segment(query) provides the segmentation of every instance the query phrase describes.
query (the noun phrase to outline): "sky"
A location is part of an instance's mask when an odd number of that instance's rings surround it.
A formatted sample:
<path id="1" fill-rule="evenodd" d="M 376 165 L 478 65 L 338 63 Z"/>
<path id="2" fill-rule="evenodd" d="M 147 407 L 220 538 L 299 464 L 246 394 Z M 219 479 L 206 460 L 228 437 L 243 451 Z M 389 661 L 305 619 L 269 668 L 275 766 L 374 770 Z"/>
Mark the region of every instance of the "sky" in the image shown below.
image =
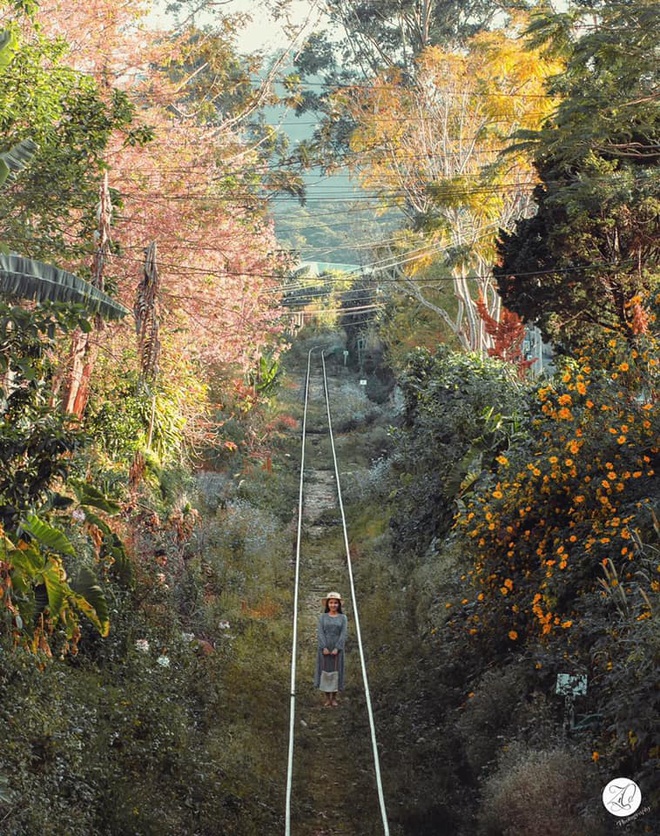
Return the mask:
<path id="1" fill-rule="evenodd" d="M 226 0 L 216 4 L 223 15 L 235 13 L 244 13 L 252 17 L 252 22 L 246 25 L 239 34 L 238 40 L 239 52 L 251 52 L 259 50 L 266 52 L 273 52 L 287 47 L 290 42 L 283 30 L 281 23 L 273 19 L 264 7 L 263 0 Z M 292 22 L 303 31 L 310 28 L 318 18 L 319 0 L 292 0 Z M 148 20 L 155 25 L 168 26 L 168 17 L 164 10 L 168 0 L 154 0 L 154 11 L 148 16 Z M 198 22 L 212 22 L 214 16 L 210 14 L 204 17 L 200 15 Z"/>

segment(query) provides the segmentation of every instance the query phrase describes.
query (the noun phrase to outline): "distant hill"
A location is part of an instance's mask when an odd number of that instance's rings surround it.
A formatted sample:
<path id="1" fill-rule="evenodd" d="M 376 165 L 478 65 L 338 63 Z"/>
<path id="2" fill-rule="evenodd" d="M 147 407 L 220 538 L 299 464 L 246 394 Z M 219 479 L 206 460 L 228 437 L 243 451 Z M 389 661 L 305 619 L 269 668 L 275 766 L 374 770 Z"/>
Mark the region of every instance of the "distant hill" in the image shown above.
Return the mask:
<path id="1" fill-rule="evenodd" d="M 296 251 L 302 260 L 352 263 L 362 265 L 371 263 L 373 247 L 401 223 L 400 215 L 394 213 L 384 216 L 377 215 L 377 204 L 345 172 L 329 175 L 319 172 L 311 172 L 304 177 L 307 189 L 305 205 L 292 197 L 280 195 L 273 200 L 272 207 L 278 241 L 285 247 Z M 314 131 L 313 114 L 307 113 L 299 118 L 288 109 L 271 107 L 265 110 L 267 121 L 285 133 L 293 145 L 311 137 Z"/>

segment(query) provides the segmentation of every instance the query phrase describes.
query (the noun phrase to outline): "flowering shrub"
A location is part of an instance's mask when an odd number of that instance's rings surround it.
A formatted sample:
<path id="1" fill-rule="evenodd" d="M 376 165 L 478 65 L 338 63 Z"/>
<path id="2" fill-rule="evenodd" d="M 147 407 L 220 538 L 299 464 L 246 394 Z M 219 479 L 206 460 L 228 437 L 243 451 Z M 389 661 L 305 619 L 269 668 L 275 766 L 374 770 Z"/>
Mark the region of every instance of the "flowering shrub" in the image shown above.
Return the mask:
<path id="1" fill-rule="evenodd" d="M 465 580 L 473 584 L 449 622 L 489 655 L 502 659 L 510 653 L 526 654 L 541 668 L 580 670 L 600 686 L 592 694 L 592 707 L 602 719 L 591 740 L 597 765 L 606 754 L 610 770 L 614 762 L 643 775 L 652 755 L 653 654 L 659 639 L 653 611 L 660 587 L 658 552 L 657 476 L 660 430 L 655 398 L 658 361 L 650 338 L 634 347 L 613 338 L 604 354 L 567 360 L 553 381 L 539 386 L 532 400 L 527 439 L 497 456 L 492 485 L 478 491 L 455 518 L 455 531 L 470 558 Z"/>
<path id="2" fill-rule="evenodd" d="M 650 384 L 657 360 L 645 353 L 633 352 L 629 362 L 617 359 L 618 342 L 614 341 L 610 367 L 596 371 L 587 356 L 566 364 L 558 379 L 537 389 L 530 425 L 531 441 L 497 457 L 494 487 L 477 495 L 457 518 L 456 525 L 464 534 L 475 562 L 471 572 L 477 588 L 477 602 L 485 605 L 471 617 L 475 628 L 486 618 L 513 643 L 533 634 L 545 636 L 553 631 L 570 629 L 575 618 L 577 599 L 605 578 L 603 568 L 612 565 L 625 581 L 641 568 L 635 530 L 649 521 L 657 466 L 659 429 L 657 412 L 650 397 L 639 398 L 640 381 Z M 650 609 L 642 605 L 638 617 L 649 617 Z"/>

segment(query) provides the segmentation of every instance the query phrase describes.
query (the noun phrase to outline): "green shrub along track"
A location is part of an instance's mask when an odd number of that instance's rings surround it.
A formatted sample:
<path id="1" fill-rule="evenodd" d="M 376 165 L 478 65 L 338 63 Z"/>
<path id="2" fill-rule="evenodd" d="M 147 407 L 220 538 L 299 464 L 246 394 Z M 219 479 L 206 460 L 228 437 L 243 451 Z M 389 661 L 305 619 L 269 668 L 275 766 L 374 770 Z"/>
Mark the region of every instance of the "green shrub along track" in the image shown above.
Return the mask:
<path id="1" fill-rule="evenodd" d="M 329 374 L 324 385 L 325 364 L 319 352 L 315 359 L 310 356 L 310 372 L 307 386 L 306 429 L 303 439 L 298 555 L 298 636 L 295 671 L 295 692 L 291 710 L 289 795 L 292 801 L 287 809 L 287 832 L 294 836 L 368 836 L 390 832 L 385 811 L 378 764 L 371 733 L 375 732 L 368 693 L 365 689 L 361 669 L 354 608 L 351 604 L 351 571 L 347 557 L 348 540 L 343 532 L 343 513 L 340 507 L 331 440 L 331 430 L 326 407 L 326 391 L 330 402 L 339 394 L 341 380 Z M 321 598 L 331 589 L 341 590 L 346 614 L 349 620 L 349 638 L 346 648 L 346 690 L 340 694 L 339 708 L 323 709 L 321 694 L 313 689 L 312 680 L 316 654 L 316 622 L 321 609 Z"/>

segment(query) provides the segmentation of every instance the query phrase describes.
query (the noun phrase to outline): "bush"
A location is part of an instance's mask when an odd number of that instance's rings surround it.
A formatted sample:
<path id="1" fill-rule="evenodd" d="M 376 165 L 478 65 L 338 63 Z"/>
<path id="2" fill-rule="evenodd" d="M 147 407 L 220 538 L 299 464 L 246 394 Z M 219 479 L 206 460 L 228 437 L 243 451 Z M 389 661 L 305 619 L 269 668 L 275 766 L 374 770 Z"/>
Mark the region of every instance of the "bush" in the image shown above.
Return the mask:
<path id="1" fill-rule="evenodd" d="M 512 747 L 502 760 L 498 769 L 487 782 L 484 790 L 479 830 L 480 836 L 529 836 L 536 833 L 545 836 L 598 836 L 605 833 L 601 815 L 595 815 L 596 806 L 590 811 L 588 804 L 600 804 L 600 785 L 589 775 L 589 767 L 571 749 L 559 748 L 543 751 L 526 750 L 522 747 Z"/>

